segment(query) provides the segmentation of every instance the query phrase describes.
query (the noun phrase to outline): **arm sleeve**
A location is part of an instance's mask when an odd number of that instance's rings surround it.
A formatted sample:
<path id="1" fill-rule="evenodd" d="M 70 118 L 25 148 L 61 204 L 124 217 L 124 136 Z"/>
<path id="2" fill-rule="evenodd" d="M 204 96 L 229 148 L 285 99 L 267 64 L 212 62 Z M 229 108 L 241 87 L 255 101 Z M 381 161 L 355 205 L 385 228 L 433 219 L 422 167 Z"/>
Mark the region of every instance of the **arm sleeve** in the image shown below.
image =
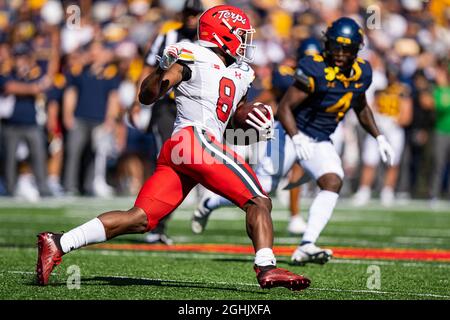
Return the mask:
<path id="1" fill-rule="evenodd" d="M 363 75 L 363 79 L 365 90 L 367 90 L 370 86 L 371 85 L 373 76 L 372 75 L 372 69 L 370 63 L 366 61 Z"/>
<path id="2" fill-rule="evenodd" d="M 116 90 L 119 88 L 121 81 L 121 76 L 119 75 L 117 75 L 115 76 L 109 80 L 109 91 Z"/>
<path id="3" fill-rule="evenodd" d="M 182 76 L 182 81 L 189 81 L 192 77 L 192 71 L 185 63 L 178 61 L 176 62 L 181 65 L 183 67 Z"/>
<path id="4" fill-rule="evenodd" d="M 54 86 L 51 88 L 46 92 L 47 100 L 48 103 L 52 101 L 56 101 L 58 102 L 62 100 L 62 94 L 63 90 L 59 89 Z"/>
<path id="5" fill-rule="evenodd" d="M 308 56 L 301 59 L 298 64 L 294 76 L 295 81 L 294 84 L 298 89 L 310 93 L 314 92 L 315 88 L 316 78 L 316 74 L 313 63 L 312 58 Z"/>
<path id="6" fill-rule="evenodd" d="M 80 88 L 80 75 L 75 75 L 70 72 L 68 72 L 65 76 L 67 80 L 67 88 L 74 86 L 78 89 Z"/>

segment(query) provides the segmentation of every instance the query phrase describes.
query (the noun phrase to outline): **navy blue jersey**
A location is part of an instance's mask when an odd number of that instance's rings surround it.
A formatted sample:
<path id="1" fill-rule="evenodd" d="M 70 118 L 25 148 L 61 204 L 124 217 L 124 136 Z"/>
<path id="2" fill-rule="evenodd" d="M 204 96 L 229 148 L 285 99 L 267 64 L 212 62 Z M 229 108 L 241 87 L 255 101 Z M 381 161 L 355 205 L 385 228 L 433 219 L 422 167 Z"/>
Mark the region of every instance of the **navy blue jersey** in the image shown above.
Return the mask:
<path id="1" fill-rule="evenodd" d="M 55 101 L 60 105 L 62 104 L 63 100 L 64 91 L 66 87 L 66 78 L 63 74 L 59 73 L 54 76 L 53 83 L 52 87 L 46 92 L 47 103 L 50 103 L 51 101 Z"/>
<path id="2" fill-rule="evenodd" d="M 361 97 L 369 87 L 372 81 L 372 72 L 370 63 L 360 58 L 355 59 L 350 77 L 346 77 L 339 73 L 339 68 L 328 66 L 321 55 L 305 56 L 299 61 L 296 73 L 299 74 L 304 73 L 310 80 L 311 91 L 307 99 L 297 106 L 294 112 L 297 126 L 300 131 L 319 141 L 330 140 L 330 136 L 335 130 L 338 124 L 343 118 L 348 110 L 358 104 Z"/>
<path id="3" fill-rule="evenodd" d="M 275 67 L 272 73 L 272 88 L 277 102 L 280 102 L 284 94 L 292 84 L 295 81 L 293 76 L 295 72 L 294 68 L 284 65 L 280 65 Z"/>
<path id="4" fill-rule="evenodd" d="M 0 74 L 0 95 L 4 94 L 4 87 L 8 79 L 7 75 L 4 75 Z"/>
<path id="5" fill-rule="evenodd" d="M 46 92 L 47 102 L 48 103 L 52 101 L 55 101 L 59 103 L 62 103 L 63 98 L 64 88 L 58 88 L 57 86 L 53 86 Z"/>
<path id="6" fill-rule="evenodd" d="M 97 74 L 94 73 L 89 64 L 80 70 L 74 68 L 66 75 L 67 81 L 67 87 L 75 86 L 78 91 L 78 97 L 75 112 L 75 117 L 86 120 L 100 123 L 104 121 L 107 110 L 108 98 L 111 91 L 118 89 L 121 79 L 116 66 L 112 64 L 111 65 L 105 66 L 103 70 Z"/>
<path id="7" fill-rule="evenodd" d="M 15 100 L 14 109 L 12 114 L 9 118 L 5 120 L 7 124 L 30 126 L 37 125 L 36 114 L 36 97 L 33 95 L 23 95 L 21 96 L 15 96 Z M 29 84 L 37 82 L 45 75 L 44 73 L 45 71 L 39 65 L 35 65 L 26 77 L 20 77 L 14 71 L 7 79 L 7 81 L 16 81 Z"/>

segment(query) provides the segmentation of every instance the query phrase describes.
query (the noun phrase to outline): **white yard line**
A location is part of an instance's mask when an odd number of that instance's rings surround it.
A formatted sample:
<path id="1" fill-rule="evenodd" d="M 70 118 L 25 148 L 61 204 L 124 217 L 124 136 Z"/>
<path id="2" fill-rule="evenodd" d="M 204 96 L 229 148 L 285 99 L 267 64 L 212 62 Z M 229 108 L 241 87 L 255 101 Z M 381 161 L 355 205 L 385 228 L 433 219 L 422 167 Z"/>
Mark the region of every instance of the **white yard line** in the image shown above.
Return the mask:
<path id="1" fill-rule="evenodd" d="M 448 238 L 431 237 L 417 236 L 397 236 L 393 238 L 393 239 L 395 243 L 406 244 L 411 244 L 409 245 L 416 244 L 446 244 L 450 243 L 450 239 Z"/>
<path id="2" fill-rule="evenodd" d="M 320 288 L 309 288 L 308 290 L 320 291 L 335 292 L 361 293 L 366 293 L 384 295 L 382 294 L 389 295 L 404 295 L 420 297 L 426 297 L 445 298 L 449 300 L 450 296 L 427 293 L 418 293 L 395 291 L 389 291 L 367 290 L 354 290 L 342 289 Z"/>
<path id="3" fill-rule="evenodd" d="M 102 199 L 91 197 L 80 197 L 50 198 L 37 203 L 28 203 L 22 199 L 17 199 L 5 197 L 0 197 L 0 208 L 61 208 L 65 207 L 80 208 L 86 211 L 94 210 L 96 212 L 99 210 L 121 209 L 126 210 L 134 203 L 135 197 L 116 197 L 109 199 Z M 351 205 L 351 199 L 340 199 L 337 206 L 337 211 L 342 210 L 348 212 L 364 213 L 364 211 L 395 212 L 419 212 L 424 211 L 436 213 L 448 213 L 450 210 L 450 202 L 447 200 L 441 200 L 435 203 L 435 207 L 431 208 L 428 201 L 424 200 L 412 200 L 405 203 L 399 202 L 394 206 L 387 208 L 380 205 L 379 201 L 372 201 L 367 205 L 363 207 L 355 207 Z M 288 213 L 287 206 L 275 198 L 273 202 L 274 204 L 274 211 L 283 211 Z M 185 202 L 180 206 L 180 210 L 184 210 L 192 212 L 196 204 L 196 200 L 194 199 L 189 203 Z M 311 198 L 302 198 L 301 208 L 306 213 L 313 199 Z"/>
<path id="4" fill-rule="evenodd" d="M 254 261 L 254 256 L 250 254 L 228 254 L 212 253 L 190 252 L 162 251 L 131 251 L 127 250 L 83 249 L 76 252 L 77 254 L 88 255 L 121 256 L 128 256 L 132 257 L 141 256 L 160 257 L 160 256 L 185 259 L 202 259 L 206 260 L 217 259 L 229 259 L 238 258 L 244 261 Z M 425 267 L 430 265 L 434 268 L 439 268 L 450 269 L 450 263 L 445 263 L 430 261 L 410 261 L 392 260 L 360 259 L 345 259 L 335 258 L 327 262 L 331 264 L 342 264 L 365 265 L 378 265 L 410 267 L 416 268 Z M 24 248 L 8 247 L 4 249 L 36 252 L 36 248 Z M 285 256 L 279 256 L 279 261 L 284 261 L 289 257 Z"/>
<path id="5" fill-rule="evenodd" d="M 146 281 L 152 282 L 173 283 L 183 283 L 199 285 L 206 285 L 210 286 L 219 285 L 223 285 L 231 287 L 235 286 L 239 286 L 255 288 L 259 288 L 259 285 L 252 283 L 240 283 L 232 282 L 234 283 L 225 282 L 217 281 L 219 282 L 203 281 L 188 281 L 168 279 L 152 278 L 139 277 L 122 275 L 92 275 L 92 274 L 88 277 L 106 277 L 122 279 L 128 279 Z M 341 289 L 329 288 L 318 288 L 313 287 L 306 289 L 309 291 L 336 292 L 342 292 L 358 294 L 365 294 L 388 295 L 406 295 L 416 297 L 424 297 L 441 298 L 450 299 L 450 295 L 443 295 L 428 293 L 416 293 L 412 292 L 392 291 L 366 290 Z M 34 272 L 24 271 L 7 271 L 7 273 L 16 274 L 21 274 L 34 275 Z"/>
<path id="6" fill-rule="evenodd" d="M 118 256 L 122 255 L 129 256 L 134 256 L 137 254 L 141 255 L 160 256 L 169 256 L 175 258 L 207 259 L 224 259 L 235 258 L 237 257 L 243 260 L 253 261 L 254 259 L 253 255 L 235 254 L 225 254 L 203 253 L 164 252 L 152 251 L 135 251 L 105 250 L 84 250 L 80 251 L 87 254 L 93 252 L 102 255 L 111 255 Z M 426 262 L 411 262 L 409 261 L 405 262 L 396 260 L 396 261 L 377 260 L 367 259 L 332 259 L 327 263 L 336 264 L 374 265 L 397 265 L 405 267 L 423 267 L 432 265 L 433 267 L 440 268 L 450 268 L 450 263 L 437 263 L 432 261 Z M 281 257 L 280 260 L 284 260 Z"/>
<path id="7" fill-rule="evenodd" d="M 382 241 L 365 240 L 358 237 L 358 234 L 353 234 L 346 237 L 337 237 L 324 235 L 320 237 L 320 243 L 326 243 L 339 244 L 339 246 L 351 246 L 372 248 L 375 247 L 398 247 L 399 243 L 394 241 L 390 242 Z M 215 242 L 219 243 L 226 242 L 246 244 L 246 243 L 250 244 L 250 239 L 245 236 L 228 236 L 217 234 L 205 234 L 204 237 L 208 239 L 209 242 Z M 450 239 L 443 239 L 429 238 L 424 241 L 424 237 L 420 237 L 416 242 L 412 236 L 408 242 L 401 242 L 401 244 L 422 244 L 426 243 L 431 244 L 443 244 L 448 243 Z M 293 236 L 291 237 L 275 237 L 274 241 L 274 245 L 299 245 L 301 238 L 300 236 Z M 192 236 L 186 235 L 181 236 L 173 236 L 172 239 L 177 243 L 194 243 L 199 240 L 199 236 L 193 235 Z"/>
<path id="8" fill-rule="evenodd" d="M 329 236 L 325 235 L 321 237 L 321 241 L 326 242 L 335 242 L 344 245 L 370 246 L 374 244 L 385 246 L 396 246 L 396 244 L 443 244 L 450 243 L 450 231 L 443 228 L 420 228 L 416 227 L 403 229 L 401 234 L 397 235 L 392 242 L 383 242 L 359 239 L 354 237 L 360 235 L 383 236 L 393 235 L 394 231 L 392 227 L 386 226 L 363 226 L 356 228 L 346 225 L 340 226 L 331 224 L 327 227 L 326 231 Z M 44 223 L 50 225 L 59 225 L 63 223 L 77 223 L 81 220 L 86 220 L 88 216 L 78 215 L 73 215 L 72 209 L 67 209 L 65 216 L 58 216 L 34 214 L 0 214 L 0 230 L 5 229 L 10 231 L 10 226 L 2 227 L 2 223 L 23 223 L 31 219 L 37 223 Z M 224 220 L 244 220 L 244 215 L 230 211 L 219 215 L 213 216 L 211 220 L 221 221 Z M 215 241 L 223 241 L 244 242 L 248 241 L 248 237 L 238 237 L 207 234 L 207 237 Z M 300 237 L 276 237 L 276 242 L 283 244 L 298 244 Z M 371 219 L 367 217 L 367 219 L 359 218 L 355 219 L 351 217 L 336 215 L 338 216 L 332 217 L 332 222 L 347 221 L 367 221 Z M 196 241 L 198 236 L 193 235 L 177 236 L 173 239 L 179 242 Z M 191 219 L 191 215 L 179 215 L 175 214 L 173 220 L 187 221 Z M 274 214 L 273 221 L 287 221 L 287 215 Z M 26 233 L 21 228 L 19 232 Z"/>

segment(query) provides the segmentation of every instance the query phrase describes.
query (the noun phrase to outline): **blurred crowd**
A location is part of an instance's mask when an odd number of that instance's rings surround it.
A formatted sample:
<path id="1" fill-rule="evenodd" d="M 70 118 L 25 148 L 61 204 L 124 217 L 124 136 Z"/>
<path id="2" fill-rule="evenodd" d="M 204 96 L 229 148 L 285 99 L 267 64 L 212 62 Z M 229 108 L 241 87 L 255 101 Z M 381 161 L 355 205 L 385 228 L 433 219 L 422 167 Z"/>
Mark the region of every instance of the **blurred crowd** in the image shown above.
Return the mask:
<path id="1" fill-rule="evenodd" d="M 182 0 L 90 0 L 68 1 L 38 0 L 0 0 L 0 194 L 37 201 L 43 197 L 57 197 L 71 195 L 110 197 L 114 195 L 136 195 L 144 181 L 153 172 L 159 147 L 170 134 L 175 113 L 168 103 L 154 109 L 140 106 L 135 99 L 140 81 L 156 64 L 158 36 L 176 30 L 195 41 L 195 27 L 189 26 L 198 13 Z M 248 98 L 276 105 L 283 92 L 283 77 L 293 73 L 296 64 L 299 46 L 308 38 L 320 39 L 328 24 L 342 15 L 354 18 L 365 30 L 365 45 L 359 55 L 372 63 L 374 81 L 366 96 L 376 112 L 380 94 L 389 94 L 387 101 L 398 99 L 405 107 L 390 115 L 401 129 L 405 136 L 396 173 L 388 172 L 384 166 L 372 165 L 372 177 L 362 179 L 365 137 L 351 111 L 342 126 L 342 154 L 346 176 L 344 196 L 351 196 L 366 183 L 375 195 L 388 183 L 398 197 L 439 199 L 449 197 L 450 146 L 450 89 L 449 85 L 450 19 L 450 0 L 232 0 L 205 0 L 200 2 L 203 8 L 225 3 L 244 8 L 257 32 L 254 39 L 257 51 L 253 66 L 257 75 Z"/>

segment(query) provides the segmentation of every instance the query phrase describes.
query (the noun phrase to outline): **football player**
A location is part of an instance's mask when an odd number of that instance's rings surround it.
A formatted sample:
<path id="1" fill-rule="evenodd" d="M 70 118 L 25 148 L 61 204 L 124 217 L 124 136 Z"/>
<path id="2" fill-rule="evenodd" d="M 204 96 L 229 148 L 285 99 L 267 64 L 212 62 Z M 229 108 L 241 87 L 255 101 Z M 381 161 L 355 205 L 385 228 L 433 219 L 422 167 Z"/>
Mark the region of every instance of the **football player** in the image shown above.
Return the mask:
<path id="1" fill-rule="evenodd" d="M 295 150 L 301 165 L 310 177 L 315 180 L 320 189 L 310 207 L 307 227 L 300 244 L 291 257 L 293 264 L 303 264 L 308 262 L 325 263 L 332 257 L 332 250 L 318 248 L 315 243 L 331 216 L 338 199 L 344 174 L 341 160 L 332 144 L 330 137 L 348 110 L 352 108 L 363 128 L 376 139 L 378 150 L 383 161 L 392 166 L 394 159 L 394 152 L 384 135 L 382 135 L 376 126 L 372 112 L 366 101 L 365 92 L 372 82 L 372 73 L 370 63 L 356 56 L 363 45 L 363 32 L 360 26 L 352 19 L 345 17 L 336 20 L 328 27 L 324 35 L 324 49 L 323 54 L 308 56 L 300 60 L 295 75 L 295 82 L 287 91 L 280 103 L 277 114 L 279 120 L 290 137 L 286 140 Z"/>
<path id="2" fill-rule="evenodd" d="M 276 192 L 280 181 L 292 172 L 291 180 L 294 184 L 302 175 L 302 171 L 300 167 L 297 173 L 295 162 L 297 155 L 292 145 L 286 142 L 285 131 L 280 123 L 276 121 L 275 125 L 277 138 L 268 142 L 264 157 L 260 161 L 255 167 L 255 171 L 262 186 L 267 193 L 271 194 Z M 209 218 L 212 212 L 217 209 L 224 206 L 233 206 L 232 202 L 216 194 L 206 191 L 192 217 L 191 228 L 196 235 L 202 233 L 205 229 Z M 272 78 L 274 95 L 279 103 L 284 94 L 294 82 L 295 64 L 294 66 L 280 65 L 273 73 Z M 298 213 L 298 208 L 294 215 L 295 206 L 292 203 L 298 203 L 299 192 L 292 192 L 299 188 L 291 188 L 291 216 L 288 226 L 288 232 L 291 234 L 303 234 L 306 228 L 306 224 Z M 314 38 L 306 38 L 300 45 L 297 51 L 298 58 L 301 59 L 308 55 L 312 55 L 319 54 L 322 50 L 320 42 Z"/>
<path id="3" fill-rule="evenodd" d="M 221 141 L 230 116 L 244 104 L 247 91 L 254 77 L 253 71 L 247 63 L 252 60 L 253 51 L 252 38 L 254 31 L 246 14 L 241 10 L 232 6 L 222 5 L 207 10 L 200 16 L 198 30 L 199 44 L 181 42 L 166 48 L 156 70 L 143 80 L 138 98 L 142 104 L 149 105 L 164 95 L 169 89 L 174 88 L 178 110 L 172 137 L 163 144 L 154 174 L 145 182 L 132 208 L 127 211 L 113 211 L 105 213 L 64 234 L 45 232 L 38 235 L 37 277 L 39 284 L 46 285 L 53 267 L 60 263 L 64 254 L 89 244 L 102 242 L 123 234 L 147 232 L 155 227 L 161 219 L 176 209 L 193 187 L 200 183 L 209 189 L 231 200 L 246 212 L 247 232 L 253 243 L 255 254 L 254 268 L 260 287 L 267 288 L 283 286 L 293 290 L 305 289 L 311 283 L 307 278 L 276 267 L 276 260 L 272 250 L 273 242 L 273 230 L 271 216 L 271 200 L 264 192 L 250 166 Z M 273 116 L 267 117 L 258 109 L 259 121 L 253 124 L 261 140 L 271 139 L 273 135 Z M 272 112 L 270 107 L 266 106 L 268 114 Z"/>
<path id="4" fill-rule="evenodd" d="M 395 198 L 394 191 L 397 180 L 400 162 L 404 147 L 405 138 L 404 127 L 408 126 L 411 122 L 413 109 L 409 88 L 398 80 L 398 76 L 395 67 L 389 67 L 387 73 L 388 85 L 386 89 L 375 91 L 375 116 L 378 124 L 392 145 L 394 151 L 397 156 L 392 167 L 387 168 L 385 175 L 383 187 L 380 194 L 381 204 L 385 206 L 392 206 Z M 366 136 L 364 143 L 362 157 L 363 166 L 359 188 L 352 199 L 355 206 L 362 206 L 367 204 L 371 197 L 371 188 L 374 181 L 377 167 L 380 161 L 380 156 L 377 150 L 376 141 L 370 136 Z"/>

